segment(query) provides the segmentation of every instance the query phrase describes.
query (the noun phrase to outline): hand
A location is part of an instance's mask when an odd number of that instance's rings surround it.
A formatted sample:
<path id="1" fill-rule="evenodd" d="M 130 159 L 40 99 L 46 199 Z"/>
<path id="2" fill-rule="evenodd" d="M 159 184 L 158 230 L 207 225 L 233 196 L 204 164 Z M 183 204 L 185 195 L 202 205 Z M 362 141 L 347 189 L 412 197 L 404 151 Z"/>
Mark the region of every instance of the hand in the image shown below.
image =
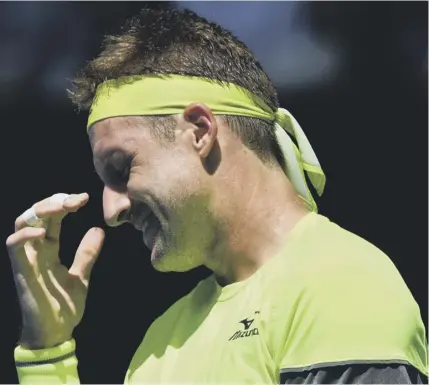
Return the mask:
<path id="1" fill-rule="evenodd" d="M 90 229 L 83 238 L 76 253 L 74 261 L 70 269 L 62 265 L 59 256 L 59 242 L 62 219 L 69 213 L 74 212 L 86 204 L 89 198 L 87 193 L 76 195 L 70 195 L 63 203 L 46 198 L 33 206 L 37 216 L 44 220 L 44 227 L 29 227 L 20 215 L 15 221 L 15 233 L 8 237 L 6 244 L 10 258 L 22 315 L 22 330 L 19 343 L 23 346 L 32 349 L 40 349 L 56 346 L 70 339 L 74 329 L 79 323 L 83 316 L 91 270 L 101 250 L 104 239 L 103 229 L 95 228 Z"/>

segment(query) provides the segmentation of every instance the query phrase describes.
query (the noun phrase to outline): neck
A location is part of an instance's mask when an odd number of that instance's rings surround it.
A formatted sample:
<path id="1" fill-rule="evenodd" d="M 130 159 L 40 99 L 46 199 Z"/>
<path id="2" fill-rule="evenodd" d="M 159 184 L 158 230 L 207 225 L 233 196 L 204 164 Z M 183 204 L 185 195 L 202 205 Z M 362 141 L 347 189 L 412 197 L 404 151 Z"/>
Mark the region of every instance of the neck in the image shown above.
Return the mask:
<path id="1" fill-rule="evenodd" d="M 219 283 L 224 285 L 244 280 L 250 276 L 281 249 L 286 244 L 289 233 L 297 223 L 301 219 L 309 212 L 280 168 L 271 168 L 263 164 L 258 160 L 254 159 L 249 162 L 240 161 L 236 162 L 239 166 L 229 170 L 222 180 L 217 198 L 216 211 L 221 219 L 217 231 L 216 245 L 212 248 L 211 253 L 207 260 L 206 266 L 213 271 Z"/>

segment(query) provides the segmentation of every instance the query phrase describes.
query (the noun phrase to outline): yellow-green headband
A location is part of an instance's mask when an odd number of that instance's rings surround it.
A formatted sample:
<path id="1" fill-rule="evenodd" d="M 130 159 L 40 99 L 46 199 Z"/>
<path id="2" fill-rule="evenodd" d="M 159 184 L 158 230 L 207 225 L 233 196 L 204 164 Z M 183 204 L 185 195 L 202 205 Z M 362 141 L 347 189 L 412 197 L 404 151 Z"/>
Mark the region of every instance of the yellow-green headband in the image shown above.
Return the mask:
<path id="1" fill-rule="evenodd" d="M 286 166 L 284 171 L 300 196 L 307 204 L 312 211 L 317 211 L 317 206 L 306 183 L 305 171 L 319 196 L 323 193 L 326 179 L 316 156 L 308 140 L 298 123 L 288 111 L 280 108 L 274 113 L 259 97 L 240 87 L 230 83 L 221 84 L 205 78 L 176 75 L 151 75 L 149 76 L 136 76 L 106 81 L 98 86 L 94 101 L 91 107 L 87 126 L 88 130 L 96 122 L 110 117 L 127 116 L 169 115 L 182 114 L 185 108 L 191 103 L 200 102 L 206 104 L 215 115 L 235 115 L 252 117 L 274 122 L 277 138 L 285 159 Z M 296 139 L 298 146 L 293 143 L 289 135 Z"/>

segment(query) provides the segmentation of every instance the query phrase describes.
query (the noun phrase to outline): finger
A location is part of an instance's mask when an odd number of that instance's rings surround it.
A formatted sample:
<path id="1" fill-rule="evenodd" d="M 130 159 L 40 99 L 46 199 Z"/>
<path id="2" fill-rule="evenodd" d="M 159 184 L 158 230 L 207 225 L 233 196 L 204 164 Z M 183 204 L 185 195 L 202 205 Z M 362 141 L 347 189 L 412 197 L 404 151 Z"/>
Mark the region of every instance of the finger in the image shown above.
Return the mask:
<path id="1" fill-rule="evenodd" d="M 12 234 L 7 238 L 6 243 L 8 250 L 14 252 L 18 249 L 23 247 L 26 242 L 38 239 L 42 239 L 45 237 L 46 231 L 44 228 L 26 227 Z"/>
<path id="2" fill-rule="evenodd" d="M 47 230 L 47 237 L 57 240 L 59 239 L 61 223 L 65 215 L 66 215 L 70 212 L 74 212 L 87 203 L 89 196 L 85 193 L 80 194 L 72 194 L 65 200 L 53 199 L 55 195 L 38 202 L 33 205 L 34 211 L 37 217 L 45 221 L 45 226 Z M 28 226 L 22 213 L 15 221 L 15 231 L 17 231 Z"/>
<path id="3" fill-rule="evenodd" d="M 62 204 L 62 208 L 59 214 L 55 214 L 51 217 L 47 231 L 47 237 L 53 240 L 59 241 L 61 230 L 61 223 L 65 216 L 69 213 L 75 212 L 85 205 L 88 201 L 89 197 L 87 193 L 83 193 L 78 195 L 74 194 L 70 195 Z"/>
<path id="4" fill-rule="evenodd" d="M 40 228 L 26 227 L 13 234 L 8 237 L 6 241 L 6 245 L 13 269 L 15 273 L 27 274 L 28 272 L 33 270 L 33 260 L 29 257 L 25 251 L 24 246 L 28 242 L 39 240 L 45 238 L 46 234 L 46 230 L 44 228 Z"/>
<path id="5" fill-rule="evenodd" d="M 51 197 L 46 198 L 38 202 L 33 205 L 36 215 L 42 219 L 46 219 L 55 216 L 59 217 L 64 216 L 69 212 L 73 212 L 78 210 L 83 204 L 87 202 L 89 197 L 87 193 L 83 193 L 81 194 L 72 194 L 64 201 L 58 200 Z M 28 226 L 25 221 L 21 214 L 16 220 L 15 225 L 15 230 L 17 231 L 24 227 Z"/>
<path id="6" fill-rule="evenodd" d="M 93 266 L 97 259 L 101 251 L 104 242 L 105 234 L 103 230 L 99 228 L 92 228 L 84 236 L 77 250 L 74 261 L 69 271 L 70 274 L 80 277 L 83 282 L 87 287 Z"/>

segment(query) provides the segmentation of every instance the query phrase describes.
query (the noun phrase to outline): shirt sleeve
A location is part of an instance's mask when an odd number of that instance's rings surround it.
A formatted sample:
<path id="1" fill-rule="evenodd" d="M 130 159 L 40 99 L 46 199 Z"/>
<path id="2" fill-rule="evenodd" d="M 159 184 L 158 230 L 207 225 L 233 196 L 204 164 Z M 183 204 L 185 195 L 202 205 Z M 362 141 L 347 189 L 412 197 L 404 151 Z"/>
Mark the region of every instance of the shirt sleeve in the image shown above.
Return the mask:
<path id="1" fill-rule="evenodd" d="M 428 384 L 428 377 L 423 374 L 413 367 L 406 363 L 399 364 L 350 363 L 346 365 L 314 367 L 304 368 L 297 370 L 283 370 L 280 374 L 280 384 Z"/>
<path id="2" fill-rule="evenodd" d="M 19 383 L 27 385 L 40 384 L 80 384 L 77 368 L 77 359 L 75 353 L 75 341 L 72 339 L 58 346 L 51 348 L 36 350 L 27 349 L 21 346 L 16 347 L 14 353 L 15 362 Z"/>

